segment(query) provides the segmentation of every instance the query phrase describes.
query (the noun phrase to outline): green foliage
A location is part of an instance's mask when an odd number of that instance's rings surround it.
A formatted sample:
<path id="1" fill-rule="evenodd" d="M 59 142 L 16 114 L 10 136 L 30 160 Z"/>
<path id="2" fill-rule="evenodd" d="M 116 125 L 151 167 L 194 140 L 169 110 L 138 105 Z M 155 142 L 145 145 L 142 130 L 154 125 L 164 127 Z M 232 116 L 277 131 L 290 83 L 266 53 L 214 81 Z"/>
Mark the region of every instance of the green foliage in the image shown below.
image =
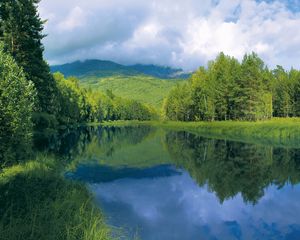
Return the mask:
<path id="1" fill-rule="evenodd" d="M 59 106 L 58 113 L 57 117 L 60 124 L 65 125 L 79 123 L 88 121 L 90 114 L 91 110 L 91 106 L 88 102 L 87 97 L 87 91 L 79 87 L 79 83 L 76 78 L 72 77 L 65 79 L 63 75 L 59 73 L 55 73 L 54 76 L 58 90 L 58 100 L 60 104 Z"/>
<path id="2" fill-rule="evenodd" d="M 190 112 L 192 102 L 191 91 L 190 86 L 187 84 L 181 84 L 183 85 L 178 85 L 172 89 L 170 93 L 169 92 L 169 97 L 165 100 L 164 105 L 164 107 L 166 114 L 170 120 L 172 120 L 187 121 L 191 119 L 191 110 Z"/>
<path id="3" fill-rule="evenodd" d="M 275 116 L 282 117 L 292 117 L 299 116 L 299 99 L 300 101 L 299 95 L 300 91 L 299 87 L 300 83 L 300 72 L 292 68 L 289 72 L 284 70 L 281 66 L 277 66 L 277 67 L 273 72 L 273 80 L 272 84 L 274 112 Z"/>
<path id="4" fill-rule="evenodd" d="M 222 53 L 213 61 L 209 62 L 207 69 L 201 67 L 190 79 L 187 86 L 183 87 L 178 87 L 171 91 L 165 102 L 163 110 L 166 119 L 173 120 L 187 121 L 242 120 L 248 120 L 253 121 L 267 119 L 271 118 L 273 112 L 272 83 L 273 77 L 260 58 L 254 53 L 249 55 L 245 55 L 243 60 L 240 64 L 235 58 L 227 56 Z M 180 115 L 177 113 L 179 108 L 182 111 Z M 186 115 L 183 119 L 182 115 Z"/>
<path id="5" fill-rule="evenodd" d="M 3 140 L 5 138 L 13 137 L 16 139 L 20 138 L 28 140 L 30 138 L 32 129 L 32 124 L 31 120 L 35 102 L 36 92 L 32 82 L 25 79 L 25 75 L 21 68 L 17 66 L 17 65 L 13 59 L 10 55 L 4 52 L 3 48 L 3 44 L 1 42 L 0 47 L 0 140 Z"/>
<path id="6" fill-rule="evenodd" d="M 38 111 L 52 114 L 56 112 L 57 104 L 55 97 L 57 90 L 48 65 L 43 59 L 43 53 L 44 49 L 42 44 L 42 40 L 44 36 L 42 33 L 44 21 L 40 19 L 37 8 L 37 4 L 40 0 L 2 0 L 0 3 L 0 37 L 4 42 L 5 50 L 11 54 L 19 66 L 23 68 L 26 77 L 28 81 L 32 81 L 37 91 L 37 103 Z"/>
<path id="7" fill-rule="evenodd" d="M 123 98 L 114 95 L 113 91 L 107 90 L 105 94 L 98 91 L 87 90 L 79 86 L 79 80 L 74 77 L 65 78 L 61 73 L 55 73 L 54 77 L 56 81 L 59 92 L 58 99 L 60 103 L 60 107 L 58 111 L 58 119 L 60 123 L 65 125 L 91 121 L 93 122 L 97 122 L 113 120 L 149 120 L 157 118 L 157 114 L 154 108 L 141 103 L 137 101 Z"/>
<path id="8" fill-rule="evenodd" d="M 3 240 L 9 239 L 13 240 L 22 239 L 34 240 L 39 239 L 64 239 L 73 240 L 80 239 L 87 240 L 110 239 L 109 232 L 102 215 L 93 205 L 91 198 L 84 186 L 77 183 L 73 183 L 69 182 L 62 177 L 56 169 L 58 165 L 52 157 L 39 156 L 36 160 L 19 165 L 4 169 L 0 176 L 0 193 L 0 202 L 1 206 L 0 213 L 0 239 Z"/>
<path id="9" fill-rule="evenodd" d="M 156 110 L 151 107 L 134 100 L 127 99 L 115 96 L 111 91 L 108 91 L 104 94 L 98 91 L 92 92 L 94 91 L 88 91 L 88 101 L 91 105 L 91 118 L 90 116 L 91 121 L 98 122 L 116 120 L 149 120 L 158 118 Z"/>
<path id="10" fill-rule="evenodd" d="M 163 100 L 174 86 L 178 83 L 184 80 L 175 80 L 177 79 L 168 80 L 151 77 L 143 75 L 135 75 L 129 76 L 119 75 L 115 75 L 111 77 L 105 77 L 101 78 L 95 77 L 88 77 L 80 78 L 80 85 L 88 89 L 90 88 L 104 93 L 108 90 L 112 90 L 117 96 L 131 100 L 135 100 L 140 102 L 151 106 L 158 110 L 160 110 L 163 104 Z"/>
<path id="11" fill-rule="evenodd" d="M 34 112 L 32 115 L 32 120 L 35 125 L 35 128 L 33 128 L 37 131 L 43 131 L 47 129 L 55 129 L 58 127 L 58 123 L 56 118 L 55 115 L 50 114 L 46 113 Z"/>
<path id="12" fill-rule="evenodd" d="M 119 98 L 115 98 L 114 101 L 115 120 L 139 120 L 141 121 L 155 119 L 156 117 L 156 113 L 154 109 L 135 100 L 131 100 Z"/>

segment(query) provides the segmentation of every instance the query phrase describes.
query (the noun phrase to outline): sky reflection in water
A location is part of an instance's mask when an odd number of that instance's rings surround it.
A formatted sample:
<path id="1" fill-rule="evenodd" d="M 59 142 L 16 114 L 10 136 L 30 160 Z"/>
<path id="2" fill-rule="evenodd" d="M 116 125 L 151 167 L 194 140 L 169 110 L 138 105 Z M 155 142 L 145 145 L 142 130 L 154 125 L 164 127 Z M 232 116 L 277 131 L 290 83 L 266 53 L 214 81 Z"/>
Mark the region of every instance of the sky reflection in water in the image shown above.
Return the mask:
<path id="1" fill-rule="evenodd" d="M 300 211 L 300 185 L 293 186 L 287 185 L 279 191 L 276 186 L 271 186 L 266 189 L 265 194 L 259 201 L 257 205 L 245 204 L 240 194 L 222 204 L 216 196 L 205 187 L 200 188 L 192 179 L 187 172 L 183 172 L 181 175 L 149 179 L 132 179 L 126 178 L 107 183 L 89 184 L 91 191 L 95 193 L 96 200 L 103 209 L 107 216 L 110 224 L 129 230 L 131 235 L 137 232 L 141 239 L 297 239 L 300 235 L 299 215 Z"/>
<path id="2" fill-rule="evenodd" d="M 178 239 L 182 240 L 215 239 L 300 239 L 300 203 L 299 164 L 300 149 L 288 149 L 218 140 L 208 139 L 185 133 L 176 133 L 159 131 L 155 132 L 149 129 L 101 129 L 94 141 L 88 155 L 82 156 L 75 171 L 65 174 L 69 178 L 83 181 L 87 183 L 97 202 L 107 217 L 109 224 L 122 229 L 121 233 L 128 235 L 123 239 L 131 239 L 136 235 L 143 240 L 169 240 Z M 123 164 L 132 161 L 127 165 Z"/>

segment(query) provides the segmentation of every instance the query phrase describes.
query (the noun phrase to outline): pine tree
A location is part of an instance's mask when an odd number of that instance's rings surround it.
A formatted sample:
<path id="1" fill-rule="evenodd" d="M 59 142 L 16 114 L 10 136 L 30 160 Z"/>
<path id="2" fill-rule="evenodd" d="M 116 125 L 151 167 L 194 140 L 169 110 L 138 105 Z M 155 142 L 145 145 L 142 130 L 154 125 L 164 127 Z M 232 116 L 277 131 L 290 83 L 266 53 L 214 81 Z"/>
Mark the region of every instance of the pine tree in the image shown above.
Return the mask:
<path id="1" fill-rule="evenodd" d="M 227 120 L 233 117 L 234 113 L 235 104 L 234 103 L 234 94 L 236 86 L 235 82 L 239 74 L 238 75 L 239 68 L 239 64 L 237 60 L 228 56 L 227 57 L 224 53 L 220 53 L 216 60 L 211 62 L 208 70 L 210 79 L 208 83 L 213 85 L 214 94 L 215 110 L 216 111 L 215 115 L 217 120 Z"/>
<path id="2" fill-rule="evenodd" d="M 289 76 L 287 72 L 285 71 L 283 67 L 279 66 L 277 66 L 277 67 L 274 71 L 273 69 L 274 81 L 274 88 L 273 93 L 274 97 L 273 98 L 274 112 L 275 116 L 280 117 L 287 117 L 291 116 L 292 110 L 292 101 L 293 95 L 291 92 L 289 81 Z"/>
<path id="3" fill-rule="evenodd" d="M 1 0 L 0 5 L 0 37 L 4 42 L 5 46 L 5 50 L 11 54 L 19 66 L 23 67 L 27 80 L 33 82 L 37 90 L 38 104 L 38 111 L 45 112 L 51 114 L 55 113 L 57 107 L 55 101 L 56 87 L 55 82 L 50 72 L 49 67 L 43 58 L 44 46 L 43 48 L 42 39 L 46 36 L 42 34 L 43 29 L 43 25 L 45 22 L 41 20 L 37 10 L 37 5 L 40 0 Z"/>
<path id="4" fill-rule="evenodd" d="M 293 116 L 295 117 L 299 117 L 300 115 L 300 71 L 293 69 L 290 70 L 289 76 L 291 83 L 293 91 L 292 101 L 293 105 Z"/>
<path id="5" fill-rule="evenodd" d="M 254 53 L 249 55 L 245 55 L 241 65 L 241 77 L 239 83 L 240 88 L 238 109 L 240 110 L 239 117 L 240 119 L 249 120 L 257 120 L 260 114 L 258 111 L 260 110 L 263 99 L 262 98 L 264 94 L 263 79 L 264 64 L 262 60 Z"/>

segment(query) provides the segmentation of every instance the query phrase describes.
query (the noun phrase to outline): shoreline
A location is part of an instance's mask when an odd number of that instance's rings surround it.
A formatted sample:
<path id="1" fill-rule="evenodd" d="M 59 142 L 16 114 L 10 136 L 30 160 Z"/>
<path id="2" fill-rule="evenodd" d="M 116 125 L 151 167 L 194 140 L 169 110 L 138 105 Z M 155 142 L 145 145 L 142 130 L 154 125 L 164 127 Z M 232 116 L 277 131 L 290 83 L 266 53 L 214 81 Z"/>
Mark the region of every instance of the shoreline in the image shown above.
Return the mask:
<path id="1" fill-rule="evenodd" d="M 264 145 L 269 145 L 281 147 L 298 148 L 300 147 L 300 118 L 275 118 L 270 120 L 253 122 L 231 121 L 209 122 L 193 122 L 159 121 L 119 121 L 87 124 L 90 126 L 114 126 L 118 127 L 133 126 L 147 126 L 160 127 L 166 129 L 177 131 L 186 131 L 191 133 L 200 135 L 204 137 L 243 142 Z"/>

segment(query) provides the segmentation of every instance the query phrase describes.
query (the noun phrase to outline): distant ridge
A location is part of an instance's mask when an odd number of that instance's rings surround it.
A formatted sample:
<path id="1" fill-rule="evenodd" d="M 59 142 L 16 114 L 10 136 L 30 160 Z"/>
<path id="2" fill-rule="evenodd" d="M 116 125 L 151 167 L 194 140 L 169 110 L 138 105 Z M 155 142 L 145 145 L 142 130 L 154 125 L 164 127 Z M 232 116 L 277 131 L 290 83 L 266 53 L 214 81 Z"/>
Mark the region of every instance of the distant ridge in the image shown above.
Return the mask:
<path id="1" fill-rule="evenodd" d="M 181 69 L 176 69 L 174 68 L 155 65 L 147 65 L 139 64 L 128 66 L 122 65 L 111 61 L 95 60 L 87 60 L 83 61 L 77 61 L 61 65 L 50 66 L 51 72 L 61 72 L 67 77 L 71 76 L 75 76 L 79 78 L 83 78 L 91 76 L 96 77 L 108 77 L 118 75 L 130 76 L 137 75 L 145 75 L 154 77 L 158 78 L 169 79 L 185 79 L 190 77 L 191 73 L 186 73 Z"/>

